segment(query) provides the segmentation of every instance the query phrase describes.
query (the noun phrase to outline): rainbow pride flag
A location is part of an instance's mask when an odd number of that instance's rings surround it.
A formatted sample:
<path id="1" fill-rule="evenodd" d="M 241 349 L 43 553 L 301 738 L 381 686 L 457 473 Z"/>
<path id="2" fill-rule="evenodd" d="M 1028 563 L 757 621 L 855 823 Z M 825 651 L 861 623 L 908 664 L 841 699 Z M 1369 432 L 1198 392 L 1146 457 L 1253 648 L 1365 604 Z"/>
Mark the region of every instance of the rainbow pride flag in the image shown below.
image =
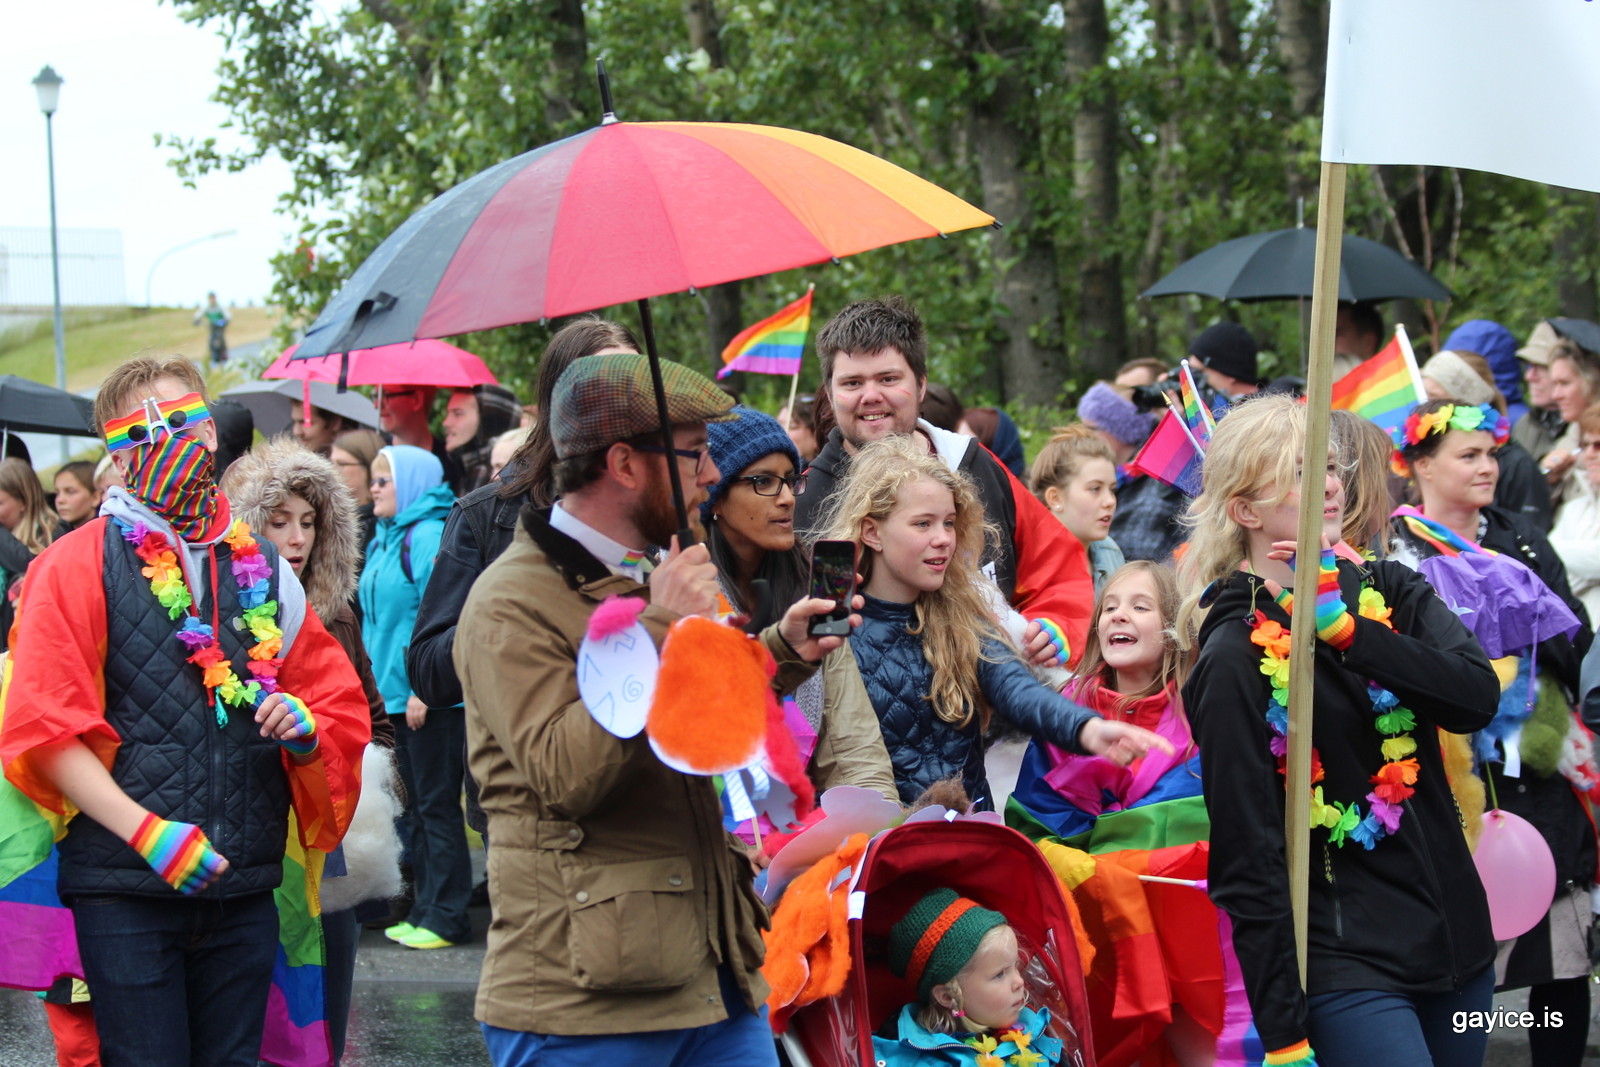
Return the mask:
<path id="1" fill-rule="evenodd" d="M 291 809 L 281 884 L 274 892 L 279 918 L 279 942 L 269 994 L 260 1057 L 263 1062 L 281 1067 L 323 1067 L 332 1062 L 332 1048 L 326 1013 L 325 986 L 326 949 L 322 930 L 319 891 L 326 854 L 301 847 L 298 820 Z"/>
<path id="2" fill-rule="evenodd" d="M 1392 436 L 1415 407 L 1426 400 L 1419 370 L 1403 325 L 1397 324 L 1395 335 L 1383 349 L 1335 382 L 1332 389 L 1332 407 L 1355 412 L 1374 422 Z"/>
<path id="3" fill-rule="evenodd" d="M 809 287 L 804 295 L 772 316 L 746 328 L 733 338 L 722 353 L 724 367 L 718 371 L 717 378 L 721 379 L 735 371 L 792 376 L 800 370 L 804 346 L 810 325 L 814 287 Z"/>
<path id="4" fill-rule="evenodd" d="M 1202 455 L 1184 420 L 1173 410 L 1168 410 L 1129 465 L 1129 470 L 1135 473 L 1144 473 L 1193 497 L 1199 495 L 1201 488 Z"/>
<path id="5" fill-rule="evenodd" d="M 1180 363 L 1179 372 L 1180 389 L 1185 422 L 1193 435 L 1203 446 L 1209 444 L 1210 438 L 1215 429 L 1216 420 L 1213 412 L 1203 403 L 1190 366 L 1186 360 Z"/>

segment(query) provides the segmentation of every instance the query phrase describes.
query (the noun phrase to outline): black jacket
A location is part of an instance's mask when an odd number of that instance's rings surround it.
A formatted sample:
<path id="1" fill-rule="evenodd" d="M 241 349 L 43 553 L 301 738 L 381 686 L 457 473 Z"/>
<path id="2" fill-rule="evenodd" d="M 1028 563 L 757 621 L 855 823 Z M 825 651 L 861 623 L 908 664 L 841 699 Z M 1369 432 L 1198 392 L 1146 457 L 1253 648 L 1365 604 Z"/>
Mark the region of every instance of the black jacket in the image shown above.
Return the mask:
<path id="1" fill-rule="evenodd" d="M 112 521 L 105 526 L 104 574 L 107 620 L 104 672 L 106 721 L 122 739 L 111 768 L 112 778 L 132 799 L 162 817 L 202 827 L 215 850 L 229 859 L 229 870 L 202 893 L 207 897 L 230 897 L 275 889 L 281 881 L 291 793 L 278 743 L 261 735 L 248 709 L 232 708 L 222 728 L 198 672 L 186 660 L 184 646 L 172 637 L 175 626 L 141 574 L 143 563 Z M 63 897 L 80 894 L 126 894 L 177 899 L 177 894 L 131 847 L 87 815 L 78 814 L 61 843 L 58 889 Z M 240 615 L 237 586 L 225 578 L 213 586 L 221 621 L 217 637 L 237 673 L 244 677 L 251 634 L 228 624 Z M 271 571 L 268 600 L 278 599 L 277 551 L 264 537 L 258 546 Z M 231 548 L 221 543 L 215 549 L 216 573 L 230 574 Z"/>
<path id="2" fill-rule="evenodd" d="M 1366 574 L 1391 606 L 1394 630 L 1358 616 L 1353 644 L 1343 653 L 1317 640 L 1313 740 L 1325 771 L 1324 800 L 1368 804 L 1369 778 L 1384 763 L 1366 683 L 1370 679 L 1392 691 L 1415 715 L 1419 777 L 1397 833 L 1365 850 L 1354 842 L 1332 848 L 1326 830 L 1312 829 L 1307 992 L 1359 989 L 1422 994 L 1455 991 L 1493 961 L 1494 949 L 1486 902 L 1430 728 L 1467 733 L 1486 726 L 1496 711 L 1499 683 L 1476 641 L 1422 577 L 1397 562 L 1382 562 L 1363 568 L 1340 562 L 1340 591 L 1353 612 Z M 1182 694 L 1202 756 L 1203 789 L 1211 825 L 1209 896 L 1228 915 L 1255 1023 L 1266 1049 L 1282 1048 L 1307 1037 L 1305 998 L 1299 982 L 1284 851 L 1285 793 L 1265 716 L 1270 688 L 1260 671 L 1261 650 L 1250 641 L 1254 609 L 1287 627 L 1289 618 L 1252 576 L 1240 573 L 1221 582 L 1200 634 L 1200 656 Z"/>
<path id="3" fill-rule="evenodd" d="M 1542 534 L 1548 534 L 1553 524 L 1553 512 L 1549 484 L 1538 469 L 1537 462 L 1522 445 L 1513 440 L 1501 446 L 1497 454 L 1499 473 L 1494 499 L 1495 506 L 1524 519 Z"/>
<path id="4" fill-rule="evenodd" d="M 449 708 L 461 705 L 463 698 L 452 655 L 457 623 L 473 582 L 511 544 L 519 512 L 528 498 L 504 499 L 497 495 L 502 483 L 492 482 L 457 500 L 449 515 L 432 572 L 422 597 L 406 659 L 407 673 L 414 693 L 431 708 Z"/>
<path id="5" fill-rule="evenodd" d="M 968 796 L 984 811 L 995 808 L 985 774 L 983 741 L 976 714 L 966 727 L 959 728 L 937 716 L 928 699 L 933 671 L 925 656 L 921 635 L 908 632 L 914 620 L 912 606 L 866 597 L 860 626 L 848 638 L 869 697 L 879 720 L 901 798 L 907 804 L 936 781 L 960 775 Z M 978 681 L 984 698 L 996 712 L 1031 735 L 1077 753 L 1083 752 L 1077 740 L 1080 729 L 1095 714 L 1064 698 L 1036 679 L 1013 653 L 994 642 L 985 647 L 988 658 L 978 661 Z"/>

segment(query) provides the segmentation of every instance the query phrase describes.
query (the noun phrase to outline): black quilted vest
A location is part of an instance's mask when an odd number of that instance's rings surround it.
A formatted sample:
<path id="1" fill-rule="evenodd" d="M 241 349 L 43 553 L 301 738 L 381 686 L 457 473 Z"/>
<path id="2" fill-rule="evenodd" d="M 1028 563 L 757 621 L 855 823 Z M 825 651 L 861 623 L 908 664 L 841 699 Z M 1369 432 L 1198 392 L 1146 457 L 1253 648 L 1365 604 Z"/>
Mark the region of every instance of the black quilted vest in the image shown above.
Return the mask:
<path id="1" fill-rule="evenodd" d="M 248 706 L 228 707 L 229 725 L 219 728 L 198 668 L 186 662 L 184 646 L 174 638 L 179 623 L 168 618 L 141 572 L 142 564 L 114 520 L 106 525 L 103 582 L 109 619 L 104 676 L 107 720 L 122 740 L 110 773 L 131 798 L 163 818 L 198 824 L 231 867 L 203 896 L 237 896 L 278 887 L 286 841 L 289 789 L 278 744 L 261 736 Z M 169 896 L 175 893 L 132 848 L 81 812 L 60 844 L 59 893 Z M 242 626 L 229 546 L 220 542 L 214 547 L 221 644 L 241 679 L 249 681 L 247 650 L 254 641 Z M 277 600 L 277 552 L 264 538 L 259 546 L 272 567 L 268 600 Z M 209 595 L 202 616 L 211 621 Z M 211 576 L 203 570 L 198 579 L 209 584 Z"/>

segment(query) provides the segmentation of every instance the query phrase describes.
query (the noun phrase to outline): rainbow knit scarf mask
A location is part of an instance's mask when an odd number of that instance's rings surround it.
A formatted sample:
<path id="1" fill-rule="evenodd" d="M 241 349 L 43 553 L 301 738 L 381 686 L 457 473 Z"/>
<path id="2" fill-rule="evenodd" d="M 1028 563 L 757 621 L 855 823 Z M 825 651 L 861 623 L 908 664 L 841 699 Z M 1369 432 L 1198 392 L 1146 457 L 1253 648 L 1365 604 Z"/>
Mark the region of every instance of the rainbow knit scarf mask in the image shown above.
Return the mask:
<path id="1" fill-rule="evenodd" d="M 184 433 L 168 433 L 157 442 L 136 450 L 131 462 L 127 487 L 130 492 L 168 522 L 184 542 L 195 541 L 210 527 L 216 514 L 217 502 L 213 455 L 199 440 Z"/>

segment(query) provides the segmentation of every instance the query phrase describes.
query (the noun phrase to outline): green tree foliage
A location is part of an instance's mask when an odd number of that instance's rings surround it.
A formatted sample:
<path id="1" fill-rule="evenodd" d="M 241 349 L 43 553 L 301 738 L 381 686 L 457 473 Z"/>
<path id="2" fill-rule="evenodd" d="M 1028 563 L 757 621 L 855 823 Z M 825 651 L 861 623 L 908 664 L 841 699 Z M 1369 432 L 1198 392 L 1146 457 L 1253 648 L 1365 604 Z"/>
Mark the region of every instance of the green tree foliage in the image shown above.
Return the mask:
<path id="1" fill-rule="evenodd" d="M 299 225 L 298 243 L 278 256 L 274 298 L 304 323 L 382 239 L 431 198 L 492 164 L 596 124 L 601 114 L 591 61 L 606 60 L 620 118 L 754 122 L 807 129 L 877 153 L 980 205 L 985 201 L 973 126 L 1002 85 L 1022 84 L 1031 90 L 1006 106 L 1033 138 L 1012 162 L 1037 199 L 1020 240 L 1049 242 L 1058 265 L 1061 322 L 1035 326 L 1065 340 L 1069 368 L 1060 394 L 1075 396 L 1093 377 L 1081 360 L 1077 266 L 1088 253 L 1074 188 L 1073 117 L 1110 93 L 1118 113 L 1116 220 L 1099 254 L 1122 264 L 1128 356 L 1180 357 L 1192 333 L 1221 317 L 1240 319 L 1264 339 L 1267 374 L 1298 369 L 1301 313 L 1293 301 L 1227 307 L 1204 297 L 1140 301 L 1135 295 L 1188 257 L 1231 237 L 1294 225 L 1300 211 L 1314 225 L 1319 117 L 1300 113 L 1286 55 L 1293 57 L 1304 103 L 1306 49 L 1288 47 L 1316 21 L 1279 22 L 1283 11 L 1320 13 L 1315 0 L 1104 0 L 1111 40 L 1105 64 L 1074 80 L 1063 67 L 1070 6 L 1039 0 L 724 0 L 697 6 L 718 27 L 719 63 L 692 47 L 684 0 L 609 2 L 570 0 L 275 0 L 176 0 L 183 18 L 215 29 L 230 45 L 216 90 L 249 148 L 223 154 L 214 141 L 170 142 L 182 174 L 247 166 L 269 152 L 288 161 L 295 179 L 281 206 Z M 1540 316 L 1593 310 L 1597 251 L 1595 198 L 1496 176 L 1431 169 L 1357 167 L 1351 172 L 1347 230 L 1405 248 L 1458 294 L 1448 307 L 1388 309 L 1409 316 L 1424 340 L 1468 317 L 1495 317 L 1523 335 Z M 976 401 L 1048 405 L 1061 398 L 1004 395 L 1005 337 L 993 236 L 975 232 L 864 253 L 841 263 L 746 282 L 741 299 L 748 321 L 771 313 L 815 282 L 820 317 L 856 298 L 903 291 L 921 306 L 933 340 L 932 374 Z M 713 365 L 701 301 L 685 293 L 652 301 L 662 352 L 704 369 Z M 548 330 L 535 324 L 461 338 L 515 385 L 529 384 Z M 754 401 L 778 403 L 787 382 L 748 381 Z M 814 388 L 815 365 L 808 364 L 800 385 Z M 632 307 L 608 312 L 636 326 Z"/>

